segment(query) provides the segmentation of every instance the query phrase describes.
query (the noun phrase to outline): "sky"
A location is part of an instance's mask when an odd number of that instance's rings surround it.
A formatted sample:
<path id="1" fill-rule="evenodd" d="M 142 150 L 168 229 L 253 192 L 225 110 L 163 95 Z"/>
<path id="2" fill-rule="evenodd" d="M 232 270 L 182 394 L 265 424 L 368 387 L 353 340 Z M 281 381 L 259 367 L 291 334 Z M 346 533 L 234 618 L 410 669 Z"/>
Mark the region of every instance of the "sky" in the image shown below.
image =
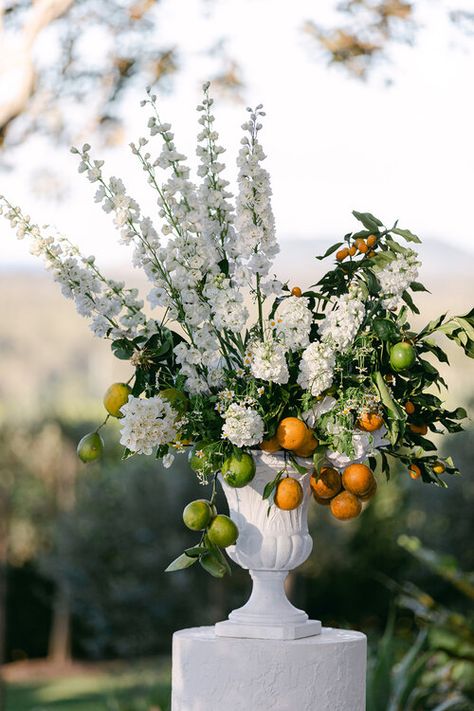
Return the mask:
<path id="1" fill-rule="evenodd" d="M 181 71 L 174 80 L 174 92 L 160 96 L 161 115 L 173 124 L 179 149 L 195 164 L 196 106 L 200 97 L 199 85 L 215 68 L 203 50 L 222 34 L 228 39 L 228 54 L 236 57 L 242 66 L 247 104 L 263 103 L 267 113 L 261 139 L 268 157 L 267 166 L 272 176 L 274 210 L 280 239 L 330 240 L 355 228 L 351 210 L 371 211 L 389 225 L 396 219 L 424 238 L 440 240 L 474 254 L 471 214 L 474 162 L 472 77 L 474 73 L 474 38 L 465 38 L 446 22 L 446 6 L 452 1 L 422 2 L 418 19 L 422 28 L 415 47 L 397 46 L 391 53 L 392 63 L 382 67 L 365 83 L 349 78 L 345 72 L 329 67 L 301 31 L 304 18 L 323 23 L 330 19 L 334 0 L 287 2 L 276 0 L 214 0 L 204 14 L 200 0 L 163 0 L 160 10 L 160 39 L 186 47 Z M 94 188 L 76 173 L 76 159 L 63 147 L 35 138 L 15 153 L 15 169 L 7 175 L 0 174 L 0 190 L 37 220 L 54 224 L 76 241 L 84 252 L 95 253 L 103 265 L 124 265 L 129 253 L 117 245 L 113 225 L 93 201 Z M 139 106 L 140 95 L 127 109 L 124 145 L 102 154 L 112 175 L 125 176 L 128 188 L 151 215 L 154 209 L 153 197 L 129 153 L 127 143 L 144 134 L 147 115 Z M 216 125 L 227 148 L 228 178 L 235 181 L 235 164 L 246 106 L 217 98 Z M 41 166 L 58 172 L 69 190 L 63 205 L 41 201 L 31 193 L 31 177 Z M 0 268 L 35 265 L 24 242 L 17 242 L 5 222 L 0 224 Z M 391 87 L 384 86 L 387 75 L 393 80 Z M 48 52 L 47 43 L 37 51 Z"/>

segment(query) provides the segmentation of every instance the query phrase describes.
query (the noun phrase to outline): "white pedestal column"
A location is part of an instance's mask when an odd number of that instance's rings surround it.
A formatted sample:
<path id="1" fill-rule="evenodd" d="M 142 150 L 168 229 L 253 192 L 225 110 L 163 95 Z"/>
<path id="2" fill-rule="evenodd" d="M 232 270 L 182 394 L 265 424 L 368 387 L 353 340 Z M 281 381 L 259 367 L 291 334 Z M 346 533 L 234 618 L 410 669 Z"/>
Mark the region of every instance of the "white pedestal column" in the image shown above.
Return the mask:
<path id="1" fill-rule="evenodd" d="M 320 635 L 293 640 L 272 640 L 217 637 L 213 626 L 180 630 L 173 636 L 172 711 L 365 711 L 366 637 L 358 632 L 325 628 Z"/>

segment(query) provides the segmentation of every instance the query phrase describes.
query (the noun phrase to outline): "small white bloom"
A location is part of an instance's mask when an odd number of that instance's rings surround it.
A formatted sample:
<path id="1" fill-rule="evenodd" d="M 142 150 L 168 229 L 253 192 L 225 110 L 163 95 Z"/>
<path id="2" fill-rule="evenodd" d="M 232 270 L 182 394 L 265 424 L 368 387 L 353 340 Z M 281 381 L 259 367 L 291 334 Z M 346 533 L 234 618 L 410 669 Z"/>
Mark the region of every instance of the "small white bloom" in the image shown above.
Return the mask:
<path id="1" fill-rule="evenodd" d="M 164 455 L 162 459 L 162 463 L 164 468 L 170 468 L 175 460 L 175 456 L 173 454 L 169 453 L 165 455 Z"/>
<path id="2" fill-rule="evenodd" d="M 331 343 L 337 351 L 344 352 L 348 350 L 352 344 L 359 330 L 365 315 L 365 304 L 357 298 L 353 298 L 358 292 L 351 292 L 341 296 L 334 301 L 333 310 L 328 313 L 325 318 L 319 325 L 319 331 L 321 338 Z"/>
<path id="3" fill-rule="evenodd" d="M 305 297 L 300 297 L 292 296 L 283 300 L 276 309 L 272 324 L 277 334 L 281 335 L 288 349 L 295 350 L 302 348 L 308 345 L 310 341 L 310 331 L 313 319 L 313 315 L 308 306 L 309 300 Z"/>
<path id="4" fill-rule="evenodd" d="M 289 373 L 285 355 L 285 347 L 276 340 L 271 339 L 264 341 L 253 341 L 249 346 L 247 356 L 250 363 L 250 369 L 255 378 L 282 384 L 286 384 L 289 379 Z"/>
<path id="5" fill-rule="evenodd" d="M 421 265 L 417 258 L 417 252 L 410 250 L 404 254 L 400 254 L 385 267 L 377 273 L 377 278 L 380 284 L 384 307 L 393 310 L 397 308 L 401 303 L 403 293 L 418 276 L 418 267 Z"/>
<path id="6" fill-rule="evenodd" d="M 222 428 L 222 435 L 227 438 L 234 444 L 239 447 L 249 447 L 259 443 L 263 440 L 264 430 L 264 424 L 263 420 L 257 411 L 233 402 L 229 407 L 224 414 L 225 423 Z"/>
<path id="7" fill-rule="evenodd" d="M 120 421 L 121 429 L 121 435 L 120 442 L 131 451 L 141 454 L 151 455 L 158 446 L 171 443 L 176 440 L 181 423 L 178 414 L 169 401 L 157 395 L 147 399 L 130 396 L 128 402 L 120 409 L 124 416 Z"/>
<path id="8" fill-rule="evenodd" d="M 302 354 L 297 382 L 304 390 L 309 390 L 313 396 L 317 397 L 332 384 L 335 364 L 335 354 L 333 349 L 327 343 L 321 342 L 316 342 L 309 345 Z"/>

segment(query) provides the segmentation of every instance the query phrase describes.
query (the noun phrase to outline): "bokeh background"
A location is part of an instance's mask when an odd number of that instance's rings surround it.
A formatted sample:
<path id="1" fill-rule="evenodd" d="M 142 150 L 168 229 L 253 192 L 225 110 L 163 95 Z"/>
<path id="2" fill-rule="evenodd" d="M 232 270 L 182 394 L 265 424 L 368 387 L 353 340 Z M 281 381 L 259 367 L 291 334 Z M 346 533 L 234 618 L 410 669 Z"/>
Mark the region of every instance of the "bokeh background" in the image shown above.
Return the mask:
<path id="1" fill-rule="evenodd" d="M 432 293 L 420 295 L 421 323 L 442 312 L 465 313 L 474 303 L 472 234 L 474 13 L 468 0 L 302 0 L 297 3 L 259 0 L 4 0 L 0 5 L 0 191 L 42 223 L 55 224 L 113 275 L 143 288 L 142 275 L 133 272 L 127 250 L 117 244 L 113 225 L 93 201 L 93 187 L 79 177 L 68 146 L 89 141 L 113 174 L 125 177 L 129 189 L 152 215 L 154 202 L 127 145 L 145 132 L 147 113 L 139 105 L 147 85 L 155 85 L 163 117 L 173 123 L 178 145 L 195 165 L 196 113 L 202 82 L 211 78 L 219 132 L 227 151 L 228 177 L 235 181 L 235 163 L 246 106 L 263 102 L 267 115 L 262 136 L 273 181 L 274 206 L 282 250 L 275 267 L 280 279 L 305 287 L 315 282 L 324 267 L 313 258 L 354 226 L 350 210 L 371 211 L 389 224 L 396 219 L 423 238 L 421 279 Z M 169 707 L 170 638 L 176 628 L 213 623 L 245 600 L 249 587 L 246 575 L 235 569 L 231 578 L 218 582 L 193 569 L 169 577 L 162 573 L 168 562 L 192 540 L 179 521 L 184 503 L 203 493 L 182 457 L 170 471 L 145 456 L 122 462 L 117 429 L 107 428 L 107 454 L 101 465 L 84 466 L 75 458 L 75 442 L 103 418 L 102 395 L 110 382 L 130 377 L 125 365 L 114 359 L 106 342 L 97 341 L 22 242 L 2 223 L 0 227 L 0 654 L 0 711 L 166 711 Z M 311 511 L 314 555 L 288 582 L 293 600 L 327 625 L 361 628 L 370 641 L 368 711 L 474 709 L 474 575 L 472 466 L 474 433 L 469 420 L 465 433 L 443 440 L 442 453 L 452 455 L 464 475 L 444 490 L 412 481 L 406 472 L 396 472 L 358 521 L 339 525 L 322 509 Z M 450 346 L 447 403 L 474 408 L 473 365 Z"/>

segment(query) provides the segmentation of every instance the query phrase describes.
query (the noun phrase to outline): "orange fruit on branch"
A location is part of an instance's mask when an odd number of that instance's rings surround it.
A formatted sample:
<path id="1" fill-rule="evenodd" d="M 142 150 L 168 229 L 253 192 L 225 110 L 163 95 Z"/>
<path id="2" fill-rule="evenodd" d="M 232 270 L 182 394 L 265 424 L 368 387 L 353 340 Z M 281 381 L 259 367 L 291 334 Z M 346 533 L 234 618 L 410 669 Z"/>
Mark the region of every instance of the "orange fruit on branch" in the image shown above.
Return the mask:
<path id="1" fill-rule="evenodd" d="M 300 287 L 296 286 L 292 288 L 291 293 L 292 296 L 301 297 L 302 295 L 302 291 Z"/>
<path id="2" fill-rule="evenodd" d="M 416 408 L 412 401 L 407 401 L 404 406 L 404 408 L 407 414 L 411 415 L 414 414 Z"/>
<path id="3" fill-rule="evenodd" d="M 349 249 L 349 254 L 352 258 L 353 257 L 356 255 L 357 251 L 357 247 L 354 245 L 352 245 Z"/>
<path id="4" fill-rule="evenodd" d="M 330 499 L 339 493 L 342 487 L 341 477 L 336 469 L 329 467 L 323 467 L 320 472 L 319 475 L 315 473 L 310 478 L 310 485 L 314 494 L 323 499 Z"/>
<path id="5" fill-rule="evenodd" d="M 308 429 L 307 436 L 302 446 L 294 451 L 294 454 L 300 457 L 308 457 L 312 455 L 315 450 L 318 446 L 319 442 L 314 436 L 313 430 Z"/>
<path id="6" fill-rule="evenodd" d="M 376 244 L 377 240 L 377 236 L 375 235 L 369 235 L 367 238 L 366 242 L 368 246 L 372 248 Z"/>
<path id="7" fill-rule="evenodd" d="M 361 502 L 366 502 L 370 500 L 375 494 L 377 490 L 377 483 L 374 477 L 374 481 L 373 484 L 368 492 L 364 495 L 362 495 L 358 497 Z"/>
<path id="8" fill-rule="evenodd" d="M 445 464 L 441 461 L 437 461 L 433 466 L 433 472 L 439 475 L 445 472 L 446 468 Z"/>
<path id="9" fill-rule="evenodd" d="M 358 424 L 359 428 L 367 432 L 372 432 L 380 429 L 383 424 L 383 420 L 382 416 L 377 413 L 364 412 L 358 419 Z"/>
<path id="10" fill-rule="evenodd" d="M 336 253 L 336 259 L 339 261 L 343 261 L 349 254 L 349 249 L 346 247 L 341 249 Z"/>
<path id="11" fill-rule="evenodd" d="M 422 471 L 421 473 L 421 468 L 417 465 L 413 463 L 409 465 L 409 474 L 412 479 L 417 479 L 421 477 Z"/>
<path id="12" fill-rule="evenodd" d="M 303 421 L 295 417 L 286 417 L 279 423 L 276 436 L 281 447 L 290 450 L 296 450 L 302 448 L 308 435 L 308 429 Z"/>
<path id="13" fill-rule="evenodd" d="M 415 434 L 419 434 L 423 436 L 427 434 L 428 430 L 428 428 L 426 424 L 422 424 L 418 425 L 419 424 L 410 423 L 408 426 L 411 432 Z"/>
<path id="14" fill-rule="evenodd" d="M 276 435 L 272 436 L 274 437 L 262 441 L 259 445 L 260 449 L 265 452 L 269 453 L 273 453 L 281 449 L 278 439 Z"/>
<path id="15" fill-rule="evenodd" d="M 349 520 L 356 517 L 361 513 L 362 505 L 359 499 L 353 494 L 348 491 L 343 491 L 330 501 L 330 507 L 332 515 L 339 520 Z"/>
<path id="16" fill-rule="evenodd" d="M 360 253 L 366 253 L 369 249 L 368 245 L 367 244 L 363 239 L 359 238 L 354 243 Z"/>
<path id="17" fill-rule="evenodd" d="M 283 510 L 292 510 L 298 508 L 302 502 L 304 496 L 301 484 L 295 479 L 291 477 L 282 478 L 277 485 L 274 497 L 274 502 L 277 507 Z"/>
<path id="18" fill-rule="evenodd" d="M 367 494 L 373 485 L 375 480 L 372 472 L 370 468 L 364 464 L 355 464 L 348 465 L 345 469 L 342 478 L 342 482 L 345 489 L 356 496 L 363 496 Z"/>
<path id="19" fill-rule="evenodd" d="M 316 503 L 323 506 L 329 507 L 331 502 L 331 498 L 323 498 L 319 496 L 318 496 L 313 490 L 312 495 Z"/>

